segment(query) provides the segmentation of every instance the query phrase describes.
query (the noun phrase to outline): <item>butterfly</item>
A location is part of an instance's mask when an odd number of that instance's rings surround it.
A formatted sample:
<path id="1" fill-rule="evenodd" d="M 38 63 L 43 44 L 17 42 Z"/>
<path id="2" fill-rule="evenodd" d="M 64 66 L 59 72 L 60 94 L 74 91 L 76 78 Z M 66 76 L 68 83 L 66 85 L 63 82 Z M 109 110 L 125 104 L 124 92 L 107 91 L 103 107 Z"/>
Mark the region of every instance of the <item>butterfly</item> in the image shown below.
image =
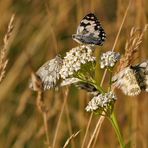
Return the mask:
<path id="1" fill-rule="evenodd" d="M 123 92 L 125 94 L 131 96 L 139 95 L 142 90 L 146 91 L 147 93 L 148 91 L 148 60 L 140 64 L 134 65 L 136 66 L 131 66 L 124 69 L 122 71 L 118 73 L 112 78 L 113 86 L 120 88 Z"/>
<path id="2" fill-rule="evenodd" d="M 72 37 L 75 41 L 81 44 L 99 45 L 101 45 L 99 46 L 103 45 L 103 44 L 106 39 L 106 34 L 99 21 L 96 16 L 92 13 L 90 13 L 86 15 L 81 21 L 79 26 L 78 26 L 76 34 L 73 34 Z"/>
<path id="3" fill-rule="evenodd" d="M 58 79 L 59 81 L 60 76 L 59 72 L 62 66 L 63 61 L 61 57 L 59 56 L 61 55 L 57 55 L 55 58 L 48 61 L 44 64 L 37 70 L 36 74 L 40 79 L 42 83 L 43 90 L 47 90 L 54 87 L 55 85 L 56 87 L 57 81 Z M 30 84 L 30 88 L 32 88 L 33 90 L 32 84 Z"/>
<path id="4" fill-rule="evenodd" d="M 87 82 L 85 82 L 80 79 L 72 77 L 73 78 L 68 78 L 63 81 L 62 80 L 61 86 L 71 85 L 72 84 L 76 86 L 78 88 L 85 90 L 91 94 L 94 94 L 92 95 L 97 96 L 99 93 L 100 95 L 100 93 L 94 85 Z"/>

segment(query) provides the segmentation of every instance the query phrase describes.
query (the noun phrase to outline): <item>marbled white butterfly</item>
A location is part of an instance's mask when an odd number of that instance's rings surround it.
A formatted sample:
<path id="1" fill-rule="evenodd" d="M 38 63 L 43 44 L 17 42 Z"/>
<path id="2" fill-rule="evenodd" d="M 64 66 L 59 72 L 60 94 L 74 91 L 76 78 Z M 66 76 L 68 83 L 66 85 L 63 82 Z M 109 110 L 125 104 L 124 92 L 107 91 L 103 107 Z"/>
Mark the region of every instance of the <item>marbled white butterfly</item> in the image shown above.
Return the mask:
<path id="1" fill-rule="evenodd" d="M 73 84 L 77 87 L 81 89 L 85 90 L 90 93 L 96 96 L 96 95 L 100 94 L 96 87 L 93 85 L 89 83 L 83 81 L 77 78 L 71 77 L 73 78 L 68 78 L 62 81 L 61 86 L 64 86 Z"/>
<path id="2" fill-rule="evenodd" d="M 148 61 L 146 61 L 142 63 L 137 65 L 128 67 L 124 69 L 120 72 L 114 76 L 113 76 L 112 80 L 113 82 L 113 86 L 120 88 L 123 92 L 125 94 L 131 96 L 139 95 L 142 89 L 143 90 L 147 92 L 148 92 Z"/>
<path id="3" fill-rule="evenodd" d="M 47 90 L 54 87 L 55 85 L 56 87 L 57 81 L 60 77 L 60 76 L 59 72 L 62 66 L 62 62 L 63 62 L 61 57 L 59 55 L 57 56 L 53 59 L 48 61 L 43 65 L 40 67 L 36 73 L 37 77 L 38 75 L 41 80 L 42 84 L 44 90 Z M 32 85 L 33 84 L 30 84 L 30 88 L 33 88 Z"/>
<path id="4" fill-rule="evenodd" d="M 90 13 L 86 15 L 81 21 L 79 26 L 78 26 L 76 34 L 72 35 L 72 38 L 77 42 L 81 44 L 86 44 L 97 45 L 101 45 L 99 46 L 103 45 L 104 42 L 106 38 L 106 34 L 99 21 L 96 16 L 92 13 Z"/>

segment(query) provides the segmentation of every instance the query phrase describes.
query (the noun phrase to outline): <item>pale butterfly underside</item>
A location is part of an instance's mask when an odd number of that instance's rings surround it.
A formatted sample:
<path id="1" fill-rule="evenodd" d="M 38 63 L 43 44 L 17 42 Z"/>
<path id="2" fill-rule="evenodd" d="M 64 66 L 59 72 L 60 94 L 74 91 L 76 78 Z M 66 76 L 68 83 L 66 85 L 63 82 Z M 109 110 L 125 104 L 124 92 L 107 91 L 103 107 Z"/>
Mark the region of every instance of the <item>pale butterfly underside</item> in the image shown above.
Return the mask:
<path id="1" fill-rule="evenodd" d="M 36 73 L 37 77 L 38 75 L 39 77 L 40 78 L 42 82 L 43 90 L 47 90 L 56 86 L 57 82 L 57 81 L 60 77 L 60 76 L 59 72 L 62 66 L 62 59 L 59 55 L 55 57 L 55 58 L 48 61 L 43 65 L 40 67 Z"/>
<path id="2" fill-rule="evenodd" d="M 143 90 L 147 92 L 148 92 L 148 61 L 146 61 L 142 63 L 137 65 L 128 67 L 124 69 L 113 77 L 112 79 L 113 83 L 113 86 L 120 88 L 123 92 L 125 94 L 131 96 L 139 95 L 142 89 Z"/>
<path id="3" fill-rule="evenodd" d="M 85 82 L 81 82 L 83 81 L 76 83 L 75 85 L 79 88 L 83 89 L 89 92 L 96 92 L 97 91 L 96 86 L 95 88 L 92 84 Z"/>
<path id="4" fill-rule="evenodd" d="M 90 93 L 94 95 L 98 95 L 99 93 L 96 87 L 93 85 L 89 83 L 83 81 L 77 78 L 71 77 L 73 78 L 68 78 L 63 81 L 62 80 L 61 86 L 71 85 L 72 84 L 81 89 L 85 90 Z"/>
<path id="5" fill-rule="evenodd" d="M 75 86 L 86 91 L 95 96 L 97 96 L 99 93 L 100 95 L 100 93 L 94 85 L 87 82 L 82 81 L 78 81 L 80 82 L 75 83 Z"/>
<path id="6" fill-rule="evenodd" d="M 81 21 L 79 26 L 78 26 L 76 34 L 72 35 L 72 38 L 77 42 L 81 44 L 86 44 L 97 45 L 101 45 L 99 46 L 103 45 L 104 42 L 106 38 L 106 34 L 100 23 L 98 19 L 93 13 L 90 13 L 86 15 Z"/>

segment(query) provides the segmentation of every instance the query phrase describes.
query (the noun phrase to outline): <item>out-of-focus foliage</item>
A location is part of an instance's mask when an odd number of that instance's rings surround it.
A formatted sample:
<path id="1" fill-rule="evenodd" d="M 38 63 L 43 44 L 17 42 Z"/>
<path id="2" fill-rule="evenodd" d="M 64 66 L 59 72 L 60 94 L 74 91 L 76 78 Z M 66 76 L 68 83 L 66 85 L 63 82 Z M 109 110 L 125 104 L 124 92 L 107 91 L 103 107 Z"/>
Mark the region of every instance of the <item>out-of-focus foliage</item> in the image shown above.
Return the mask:
<path id="1" fill-rule="evenodd" d="M 82 18 L 89 12 L 94 12 L 100 20 L 107 34 L 107 39 L 103 47 L 99 47 L 95 54 L 98 56 L 100 52 L 110 50 L 112 47 L 126 8 L 128 4 L 128 0 L 76 0 L 24 0 L 0 0 L 0 12 L 1 16 L 0 21 L 0 47 L 2 47 L 4 34 L 6 33 L 8 23 L 12 14 L 15 13 L 15 25 L 9 44 L 8 58 L 9 62 L 6 71 L 6 75 L 3 81 L 0 85 L 0 147 L 7 148 L 35 148 L 47 147 L 45 143 L 45 136 L 43 122 L 41 114 L 38 111 L 36 105 L 36 94 L 27 88 L 30 78 L 31 70 L 35 71 L 46 61 L 52 58 L 59 53 L 63 53 L 78 45 L 72 40 L 71 36 L 76 30 L 77 26 Z M 118 100 L 115 107 L 115 108 L 119 122 L 125 138 L 127 142 L 132 140 L 131 144 L 140 147 L 148 147 L 148 121 L 147 114 L 148 94 L 144 93 L 137 97 L 128 97 L 117 91 Z M 84 110 L 89 98 L 88 94 L 71 86 L 66 108 L 65 108 L 56 142 L 56 147 L 62 147 L 67 139 L 73 133 L 81 130 L 80 134 L 76 137 L 73 140 L 75 147 L 80 147 L 86 128 L 90 114 Z M 115 49 L 115 50 L 123 54 L 125 43 L 132 27 L 134 26 L 143 28 L 148 21 L 148 0 L 135 0 L 130 7 L 127 17 Z M 58 120 L 64 98 L 64 88 L 58 91 L 54 90 L 47 91 L 44 96 L 47 105 L 49 109 L 48 115 L 49 137 L 50 143 L 52 144 L 55 132 L 56 125 Z M 101 132 L 96 143 L 96 147 L 109 147 L 111 148 L 118 147 L 118 143 L 114 132 L 109 123 L 105 121 L 102 127 Z M 140 51 L 135 63 L 148 58 L 148 33 L 146 32 Z M 94 115 L 89 134 L 90 135 L 94 128 L 98 117 Z M 102 71 L 100 71 L 98 79 L 101 79 Z"/>

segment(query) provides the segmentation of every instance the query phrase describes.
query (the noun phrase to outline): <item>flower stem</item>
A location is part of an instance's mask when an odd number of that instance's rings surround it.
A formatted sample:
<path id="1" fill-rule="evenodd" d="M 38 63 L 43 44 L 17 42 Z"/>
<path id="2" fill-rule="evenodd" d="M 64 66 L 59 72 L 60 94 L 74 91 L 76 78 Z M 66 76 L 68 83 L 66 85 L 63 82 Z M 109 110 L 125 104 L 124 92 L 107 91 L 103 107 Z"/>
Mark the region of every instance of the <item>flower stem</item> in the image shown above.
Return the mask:
<path id="1" fill-rule="evenodd" d="M 125 145 L 123 137 L 119 128 L 119 126 L 115 115 L 114 112 L 113 112 L 109 118 L 108 118 L 112 125 L 115 131 L 118 138 L 119 143 L 121 148 L 125 148 Z"/>

